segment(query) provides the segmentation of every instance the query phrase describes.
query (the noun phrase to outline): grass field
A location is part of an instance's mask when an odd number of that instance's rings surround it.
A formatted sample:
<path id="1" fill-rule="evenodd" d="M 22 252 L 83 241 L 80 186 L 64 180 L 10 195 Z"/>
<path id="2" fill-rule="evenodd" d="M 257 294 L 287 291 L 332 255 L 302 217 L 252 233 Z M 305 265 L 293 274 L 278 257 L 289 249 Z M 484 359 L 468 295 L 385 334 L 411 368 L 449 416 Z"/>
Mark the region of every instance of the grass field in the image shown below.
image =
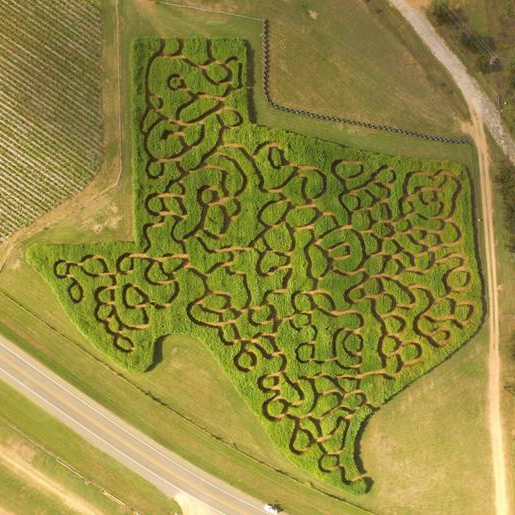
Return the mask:
<path id="1" fill-rule="evenodd" d="M 338 0 L 331 0 L 323 3 L 305 2 L 301 9 L 291 9 L 287 16 L 274 16 L 283 6 L 273 6 L 273 2 L 264 2 L 260 12 L 272 20 L 272 50 L 271 55 L 273 96 L 280 101 L 302 107 L 305 102 L 324 111 L 343 113 L 352 118 L 363 119 L 406 127 L 418 127 L 427 131 L 442 134 L 451 134 L 460 130 L 454 113 L 457 109 L 466 116 L 466 109 L 451 80 L 437 68 L 428 65 L 431 58 L 409 31 L 405 30 L 395 11 L 389 8 L 386 2 L 375 0 L 368 2 L 348 2 L 345 7 L 345 16 L 334 16 L 340 7 Z M 304 30 L 296 32 L 294 45 L 284 36 L 297 24 L 305 26 Z M 291 68 L 290 62 L 303 62 L 303 67 Z M 316 20 L 309 16 L 309 9 L 317 13 Z M 438 103 L 440 109 L 434 109 L 430 99 Z M 294 89 L 287 84 L 297 84 Z M 331 64 L 331 71 L 324 71 Z M 346 33 L 344 40 L 339 35 Z M 387 52 L 378 49 L 388 48 Z"/>
<path id="2" fill-rule="evenodd" d="M 131 238 L 130 140 L 124 136 L 124 170 L 119 185 L 106 195 L 94 198 L 118 172 L 115 165 L 117 142 L 112 130 L 109 145 L 110 167 L 74 205 L 58 210 L 44 222 L 52 227 L 14 249 L 0 275 L 0 288 L 37 312 L 39 317 L 73 338 L 77 345 L 64 338 L 2 296 L 0 314 L 5 330 L 21 334 L 19 344 L 101 402 L 143 430 L 201 466 L 254 495 L 279 499 L 291 513 L 360 513 L 350 505 L 314 489 L 318 488 L 341 498 L 341 493 L 314 480 L 312 488 L 305 488 L 310 478 L 278 453 L 208 351 L 199 342 L 170 340 L 163 347 L 163 363 L 134 381 L 136 385 L 159 399 L 158 404 L 96 361 L 101 358 L 70 323 L 42 280 L 23 262 L 24 249 L 32 242 L 74 242 Z M 370 494 L 355 500 L 351 495 L 346 499 L 382 513 L 407 513 L 423 513 L 428 505 L 441 512 L 488 513 L 491 505 L 487 487 L 479 490 L 471 477 L 481 477 L 483 485 L 489 485 L 488 436 L 484 422 L 484 391 L 486 334 L 480 333 L 450 360 L 400 394 L 371 419 L 373 423 L 362 441 L 362 456 L 376 482 Z M 253 48 L 260 48 L 259 25 L 253 22 L 141 2 L 124 2 L 119 5 L 121 30 L 122 70 L 128 70 L 128 56 L 125 52 L 134 36 L 154 34 L 165 36 L 200 34 L 215 36 L 241 36 L 250 40 Z M 465 163 L 476 177 L 475 159 L 467 147 L 444 146 L 370 131 L 350 129 L 333 124 L 309 121 L 267 109 L 260 89 L 254 89 L 259 123 L 287 128 L 294 124 L 298 132 L 371 150 L 425 158 L 450 159 Z M 285 26 L 284 41 L 296 41 L 300 28 L 315 21 L 304 13 L 313 6 L 292 3 L 288 9 L 277 10 L 270 3 L 262 13 L 277 20 L 290 17 L 298 23 Z M 109 34 L 104 70 L 111 81 L 105 85 L 107 95 L 116 100 L 116 55 L 113 11 L 104 11 L 104 26 Z M 286 84 L 279 100 L 286 102 L 305 91 L 304 106 L 322 111 L 329 100 L 308 85 Z M 417 99 L 429 109 L 440 102 L 436 84 L 416 71 L 419 66 L 405 66 L 402 82 L 407 89 L 414 76 L 432 90 L 428 97 Z M 422 435 L 440 435 L 439 440 L 450 435 L 440 422 L 450 413 L 454 414 L 452 437 L 456 450 L 451 461 L 446 459 L 447 450 L 434 438 L 422 444 Z M 413 62 L 422 62 L 428 58 L 415 39 L 400 44 Z M 393 49 L 377 42 L 369 79 L 381 65 L 381 56 Z M 315 20 L 323 28 L 353 21 L 334 14 Z M 414 121 L 414 128 L 428 130 L 426 119 L 404 105 L 403 109 Z M 448 384 L 467 384 L 473 374 L 477 379 L 456 398 Z M 342 79 L 331 62 L 319 63 L 321 73 L 330 73 L 337 81 Z M 377 112 L 386 120 L 395 115 L 391 104 L 379 106 Z M 128 106 L 128 75 L 124 73 L 122 83 L 122 105 Z M 106 122 L 116 129 L 117 119 L 112 100 Z M 201 382 L 187 372 L 193 364 L 201 364 Z M 316 46 L 307 28 L 303 32 L 307 44 L 303 53 Z M 393 17 L 398 33 L 410 34 L 403 24 Z M 428 474 L 438 469 L 439 485 L 434 485 Z M 124 135 L 130 135 L 129 116 L 123 118 Z M 236 7 L 232 2 L 215 2 L 212 7 Z M 398 476 L 391 475 L 392 458 L 399 467 Z M 284 62 L 292 70 L 299 67 L 299 61 Z M 260 56 L 256 53 L 256 77 L 260 72 Z M 184 392 L 197 387 L 196 395 L 185 397 Z M 345 94 L 329 101 L 346 103 Z M 360 98 L 365 111 L 370 99 Z M 447 111 L 460 116 L 451 103 Z M 342 44 L 349 34 L 340 31 Z M 434 401 L 438 386 L 438 407 Z M 436 73 L 444 75 L 435 64 Z M 389 444 L 387 453 L 382 442 Z M 34 285 L 28 292 L 26 284 Z"/>
<path id="3" fill-rule="evenodd" d="M 260 17 L 267 17 L 271 23 L 271 77 L 272 95 L 278 102 L 300 107 L 308 103 L 313 110 L 338 113 L 349 117 L 449 134 L 460 129 L 453 113 L 457 111 L 465 115 L 466 108 L 458 93 L 449 94 L 453 84 L 440 68 L 425 66 L 432 58 L 416 38 L 411 35 L 400 18 L 383 0 L 372 0 L 368 2 L 348 2 L 345 7 L 345 16 L 336 14 L 340 10 L 339 2 L 332 0 L 323 3 L 307 2 L 278 3 L 271 0 L 261 2 L 225 0 L 201 4 L 208 8 Z M 155 17 L 154 25 L 158 32 L 166 30 L 172 22 L 181 36 L 212 33 L 216 14 L 202 26 L 194 20 L 203 14 L 196 11 L 167 6 L 159 2 L 137 2 L 141 18 Z M 249 29 L 258 36 L 262 30 L 257 21 L 232 18 L 229 27 L 220 35 L 234 35 L 236 29 Z M 260 76 L 259 43 L 254 47 L 256 54 L 256 81 Z M 433 108 L 436 102 L 443 108 L 437 110 Z M 225 18 L 218 16 L 219 21 L 230 21 Z M 291 63 L 303 63 L 292 67 Z M 138 20 L 140 27 L 145 21 Z"/>
<path id="4" fill-rule="evenodd" d="M 0 146 L 0 244 L 16 231 L 30 224 L 59 204 L 82 189 L 99 169 L 102 155 L 101 82 L 102 37 L 101 14 L 98 1 L 84 2 L 71 0 L 66 5 L 59 1 L 43 2 L 14 2 L 0 1 L 0 61 L 1 89 L 0 128 L 2 135 Z"/>
<path id="5" fill-rule="evenodd" d="M 4 383 L 0 383 L 0 403 L 2 407 L 0 419 L 0 511 L 19 513 L 130 513 L 135 510 L 144 513 L 180 513 L 178 506 L 152 486 L 85 442 L 81 438 L 41 410 Z"/>

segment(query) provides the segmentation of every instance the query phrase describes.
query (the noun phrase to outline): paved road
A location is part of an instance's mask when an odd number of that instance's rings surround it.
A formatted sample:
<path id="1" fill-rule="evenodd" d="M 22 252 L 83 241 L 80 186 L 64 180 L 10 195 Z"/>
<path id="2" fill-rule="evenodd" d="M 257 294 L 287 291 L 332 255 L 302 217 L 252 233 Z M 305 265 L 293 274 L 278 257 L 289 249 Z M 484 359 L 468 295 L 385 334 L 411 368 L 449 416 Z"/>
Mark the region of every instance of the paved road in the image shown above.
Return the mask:
<path id="1" fill-rule="evenodd" d="M 204 472 L 155 442 L 83 394 L 0 335 L 0 378 L 14 387 L 94 445 L 152 483 L 166 494 L 172 497 L 179 493 L 183 492 L 209 506 L 214 513 L 235 514 L 263 514 L 263 503 L 241 492 Z"/>
<path id="2" fill-rule="evenodd" d="M 484 130 L 485 125 L 507 156 L 515 165 L 515 142 L 502 126 L 501 117 L 495 105 L 488 97 L 474 78 L 469 75 L 464 65 L 450 49 L 429 22 L 424 13 L 412 7 L 404 0 L 390 0 L 417 33 L 434 55 L 447 69 L 462 92 L 470 110 L 472 121 L 472 135 L 478 151 L 483 220 L 485 236 L 486 267 L 488 294 L 489 328 L 489 359 L 488 408 L 495 492 L 495 509 L 497 515 L 505 515 L 511 512 L 506 469 L 506 451 L 504 442 L 501 412 L 501 362 L 499 350 L 499 323 L 497 266 L 493 211 L 492 179 L 490 172 L 490 161 L 487 141 Z"/>

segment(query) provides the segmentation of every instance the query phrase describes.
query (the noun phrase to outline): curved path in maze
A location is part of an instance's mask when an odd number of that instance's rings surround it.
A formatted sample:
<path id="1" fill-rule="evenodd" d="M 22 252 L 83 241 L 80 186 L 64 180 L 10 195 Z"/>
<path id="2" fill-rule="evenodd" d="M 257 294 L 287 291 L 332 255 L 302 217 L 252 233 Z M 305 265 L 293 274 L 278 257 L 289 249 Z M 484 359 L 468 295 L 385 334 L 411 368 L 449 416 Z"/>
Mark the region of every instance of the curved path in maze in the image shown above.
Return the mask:
<path id="1" fill-rule="evenodd" d="M 264 423 L 272 439 L 299 465 L 358 494 L 371 485 L 358 460 L 358 443 L 364 420 L 390 397 L 451 354 L 475 332 L 482 320 L 482 296 L 472 232 L 470 186 L 466 170 L 451 163 L 408 161 L 347 148 L 327 142 L 250 124 L 247 111 L 246 48 L 241 40 L 165 39 L 138 40 L 133 56 L 136 72 L 134 181 L 136 242 L 33 247 L 29 256 L 54 287 L 71 318 L 94 343 L 125 367 L 142 371 L 153 363 L 155 341 L 166 334 L 189 334 L 210 347 L 239 391 Z"/>
<path id="2" fill-rule="evenodd" d="M 244 18 L 257 21 L 262 24 L 262 35 L 263 39 L 262 52 L 262 85 L 266 100 L 269 106 L 275 109 L 285 112 L 318 120 L 341 123 L 345 125 L 363 128 L 367 129 L 376 130 L 448 144 L 471 144 L 468 140 L 464 138 L 453 137 L 424 133 L 406 128 L 361 120 L 346 118 L 339 115 L 317 112 L 306 109 L 298 108 L 279 103 L 272 99 L 270 91 L 270 79 L 271 75 L 270 66 L 271 47 L 270 42 L 271 34 L 269 20 L 239 13 L 197 6 L 180 4 L 163 0 L 159 0 L 159 4 L 185 9 L 190 9 L 204 12 Z"/>
<path id="3" fill-rule="evenodd" d="M 503 126 L 499 111 L 474 78 L 470 76 L 465 66 L 441 38 L 423 13 L 407 4 L 405 0 L 389 0 L 406 19 L 435 56 L 447 69 L 461 90 L 469 107 L 473 123 L 473 137 L 478 151 L 483 209 L 488 285 L 490 340 L 489 367 L 489 413 L 493 460 L 496 514 L 505 515 L 512 511 L 508 494 L 508 483 L 506 467 L 506 452 L 504 444 L 501 410 L 501 360 L 499 352 L 499 329 L 497 263 L 493 220 L 492 191 L 489 167 L 490 161 L 487 141 L 484 129 L 484 124 L 510 161 L 515 165 L 515 141 Z"/>

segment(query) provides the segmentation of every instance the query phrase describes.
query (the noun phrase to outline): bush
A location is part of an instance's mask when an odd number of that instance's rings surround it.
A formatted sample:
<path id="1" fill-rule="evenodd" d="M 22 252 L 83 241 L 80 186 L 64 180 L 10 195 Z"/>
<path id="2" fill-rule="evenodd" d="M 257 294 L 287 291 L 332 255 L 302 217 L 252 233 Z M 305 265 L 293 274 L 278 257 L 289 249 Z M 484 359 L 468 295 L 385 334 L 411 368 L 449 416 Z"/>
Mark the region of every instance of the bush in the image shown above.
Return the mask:
<path id="1" fill-rule="evenodd" d="M 508 72 L 509 80 L 511 85 L 515 90 L 515 56 L 513 56 L 510 60 L 508 66 Z"/>
<path id="2" fill-rule="evenodd" d="M 486 55 L 482 54 L 477 57 L 476 62 L 477 67 L 482 73 L 486 73 L 490 71 L 490 66 L 491 68 L 490 62 L 490 58 Z"/>
<path id="3" fill-rule="evenodd" d="M 512 95 L 505 100 L 505 104 L 502 111 L 503 117 L 510 131 L 515 131 L 515 95 Z"/>
<path id="4" fill-rule="evenodd" d="M 504 162 L 500 167 L 496 181 L 499 186 L 503 201 L 505 227 L 508 233 L 508 237 L 506 245 L 511 252 L 515 252 L 515 167 L 508 162 Z"/>
<path id="5" fill-rule="evenodd" d="M 443 24 L 451 24 L 455 23 L 452 10 L 446 0 L 433 0 L 430 13 L 434 16 L 438 23 Z"/>
<path id="6" fill-rule="evenodd" d="M 480 41 L 480 37 L 477 33 L 467 30 L 463 30 L 460 35 L 460 40 L 463 45 L 470 50 L 477 53 L 481 51 L 478 41 Z"/>

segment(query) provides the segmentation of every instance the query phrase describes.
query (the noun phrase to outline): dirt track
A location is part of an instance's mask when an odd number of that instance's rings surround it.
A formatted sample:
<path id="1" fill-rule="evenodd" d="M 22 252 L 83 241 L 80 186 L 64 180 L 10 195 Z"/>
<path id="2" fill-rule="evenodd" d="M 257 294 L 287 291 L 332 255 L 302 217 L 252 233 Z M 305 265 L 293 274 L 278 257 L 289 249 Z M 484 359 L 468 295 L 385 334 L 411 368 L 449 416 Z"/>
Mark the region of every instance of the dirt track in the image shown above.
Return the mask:
<path id="1" fill-rule="evenodd" d="M 505 453 L 503 441 L 503 432 L 501 416 L 501 366 L 499 350 L 499 323 L 496 255 L 493 220 L 492 191 L 489 170 L 490 163 L 487 142 L 483 124 L 480 118 L 471 108 L 471 112 L 473 123 L 471 132 L 477 147 L 480 170 L 481 191 L 484 219 L 485 243 L 487 255 L 486 263 L 488 284 L 490 349 L 489 354 L 489 380 L 488 389 L 490 429 L 495 486 L 496 514 L 504 514 L 510 513 L 507 495 Z"/>
<path id="2" fill-rule="evenodd" d="M 443 64 L 461 90 L 470 110 L 472 120 L 471 135 L 477 148 L 480 171 L 480 182 L 485 240 L 490 342 L 489 363 L 488 405 L 495 489 L 495 507 L 497 515 L 503 515 L 511 513 L 507 489 L 506 467 L 501 414 L 501 365 L 499 351 L 499 324 L 496 256 L 493 217 L 493 200 L 491 180 L 489 171 L 490 161 L 487 141 L 484 129 L 485 124 L 508 158 L 515 164 L 515 143 L 502 126 L 501 117 L 494 104 L 481 89 L 476 80 L 469 75 L 464 65 L 448 47 L 429 22 L 424 13 L 412 7 L 404 0 L 389 0 L 391 4 L 397 8 L 439 61 Z"/>
<path id="3" fill-rule="evenodd" d="M 53 498 L 57 498 L 74 513 L 78 513 L 88 515 L 99 515 L 102 513 L 95 508 L 84 499 L 77 495 L 61 484 L 35 467 L 28 461 L 21 456 L 11 447 L 0 445 L 0 461 L 4 464 L 17 475 L 28 481 L 35 488 L 42 490 L 43 493 L 48 494 Z"/>

